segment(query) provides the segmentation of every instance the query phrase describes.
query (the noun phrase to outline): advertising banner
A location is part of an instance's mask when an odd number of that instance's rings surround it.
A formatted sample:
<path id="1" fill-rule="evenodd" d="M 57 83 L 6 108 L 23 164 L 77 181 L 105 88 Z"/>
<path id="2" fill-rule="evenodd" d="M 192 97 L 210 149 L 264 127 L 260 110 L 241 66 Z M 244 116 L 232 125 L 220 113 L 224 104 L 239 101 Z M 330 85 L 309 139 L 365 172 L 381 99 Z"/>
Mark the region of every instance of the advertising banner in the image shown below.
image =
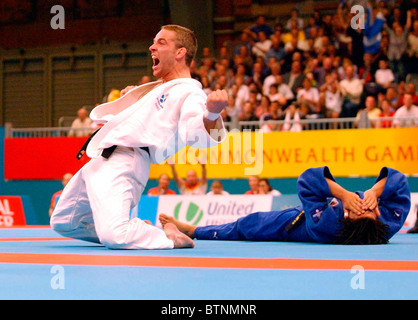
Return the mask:
<path id="1" fill-rule="evenodd" d="M 246 196 L 240 195 L 218 196 L 193 196 L 168 195 L 164 196 L 159 196 L 159 199 L 157 212 L 172 216 L 179 220 L 196 226 L 217 225 L 235 221 L 239 218 L 258 211 L 271 211 L 272 205 L 273 197 L 268 195 L 258 195 Z M 160 226 L 159 221 L 157 221 L 157 226 Z"/>
<path id="2" fill-rule="evenodd" d="M 184 176 L 189 169 L 200 169 L 196 164 L 205 162 L 209 179 L 247 178 L 251 175 L 270 178 L 297 178 L 302 172 L 311 167 L 328 166 L 336 177 L 364 176 L 376 176 L 383 166 L 388 166 L 410 175 L 418 174 L 418 128 L 401 128 L 399 129 L 356 129 L 334 130 L 319 130 L 296 132 L 245 133 L 231 132 L 223 143 L 218 146 L 207 149 L 196 150 L 189 148 L 182 150 L 174 157 L 170 158 L 167 162 L 180 164 L 175 167 L 180 176 Z M 171 174 L 170 167 L 166 164 L 152 165 L 150 179 L 157 178 L 163 173 Z"/>
<path id="3" fill-rule="evenodd" d="M 83 165 L 90 160 L 86 155 L 81 160 L 77 160 L 76 155 L 85 142 L 86 138 L 70 137 L 45 137 L 43 138 L 6 138 L 4 146 L 4 178 L 8 180 L 61 180 L 63 175 L 68 172 L 75 174 Z"/>
<path id="4" fill-rule="evenodd" d="M 21 198 L 18 196 L 0 196 L 0 227 L 11 227 L 21 225 L 26 225 L 24 210 L 23 204 Z"/>
<path id="5" fill-rule="evenodd" d="M 206 163 L 208 179 L 220 179 L 247 178 L 251 175 L 270 178 L 296 178 L 305 170 L 312 167 L 329 166 L 335 177 L 366 176 L 376 176 L 382 166 L 388 166 L 410 175 L 418 174 L 418 128 L 315 130 L 296 132 L 272 132 L 268 133 L 231 131 L 223 143 L 215 147 L 204 149 L 184 148 L 162 163 L 151 165 L 150 179 L 157 179 L 163 172 L 172 176 L 171 167 L 166 163 L 176 163 L 176 169 L 180 177 L 184 177 L 189 169 L 194 169 L 200 173 L 200 163 Z M 80 162 L 75 158 L 86 138 L 55 137 L 53 138 L 5 138 L 4 175 L 7 180 L 32 180 L 61 179 L 63 174 L 67 172 L 74 173 L 89 160 L 85 155 Z"/>

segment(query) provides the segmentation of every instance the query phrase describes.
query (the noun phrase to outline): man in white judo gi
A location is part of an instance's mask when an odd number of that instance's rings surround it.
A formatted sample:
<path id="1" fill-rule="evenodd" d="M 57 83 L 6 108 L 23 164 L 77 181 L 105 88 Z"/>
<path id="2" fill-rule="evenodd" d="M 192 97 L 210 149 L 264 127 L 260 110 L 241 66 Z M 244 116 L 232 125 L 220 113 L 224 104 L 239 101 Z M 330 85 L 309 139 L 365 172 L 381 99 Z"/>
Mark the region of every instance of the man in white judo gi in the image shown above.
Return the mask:
<path id="1" fill-rule="evenodd" d="M 194 247 L 193 240 L 183 234 L 172 224 L 166 225 L 163 230 L 155 227 L 138 218 L 130 218 L 130 212 L 138 203 L 149 177 L 150 163 L 160 163 L 187 145 L 197 148 L 207 148 L 222 142 L 225 137 L 225 130 L 222 119 L 218 116 L 228 102 L 227 93 L 223 90 L 214 92 L 206 96 L 199 82 L 191 78 L 190 66 L 197 48 L 197 42 L 193 32 L 186 28 L 174 25 L 162 26 L 149 49 L 153 60 L 153 75 L 160 80 L 135 87 L 128 87 L 122 91 L 123 96 L 119 99 L 96 107 L 90 114 L 92 121 L 105 124 L 92 138 L 87 147 L 86 152 L 91 159 L 71 180 L 65 188 L 51 217 L 51 226 L 55 231 L 64 236 L 103 244 L 110 249 L 164 249 L 188 247 Z"/>

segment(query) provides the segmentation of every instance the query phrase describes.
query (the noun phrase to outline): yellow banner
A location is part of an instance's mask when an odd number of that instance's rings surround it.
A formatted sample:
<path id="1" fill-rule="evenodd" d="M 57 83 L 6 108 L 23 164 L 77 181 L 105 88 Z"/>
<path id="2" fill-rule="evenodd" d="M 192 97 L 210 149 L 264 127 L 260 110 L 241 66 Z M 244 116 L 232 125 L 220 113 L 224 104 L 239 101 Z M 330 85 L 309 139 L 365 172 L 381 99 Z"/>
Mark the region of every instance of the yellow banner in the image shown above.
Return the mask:
<path id="1" fill-rule="evenodd" d="M 171 169 L 167 163 L 177 163 L 175 167 L 180 177 L 184 177 L 188 169 L 195 169 L 200 176 L 201 170 L 199 163 L 206 163 L 207 173 L 209 179 L 246 178 L 250 175 L 256 175 L 269 178 L 296 178 L 305 170 L 311 167 L 328 166 L 336 177 L 361 176 L 376 176 L 382 166 L 388 166 L 410 175 L 418 173 L 418 128 L 404 128 L 400 129 L 367 129 L 325 130 L 294 132 L 273 132 L 263 134 L 259 132 L 246 133 L 236 132 L 230 132 L 226 140 L 218 146 L 207 149 L 199 149 L 187 148 L 182 150 L 164 164 L 152 165 L 150 179 L 158 178 L 163 172 L 171 175 Z"/>

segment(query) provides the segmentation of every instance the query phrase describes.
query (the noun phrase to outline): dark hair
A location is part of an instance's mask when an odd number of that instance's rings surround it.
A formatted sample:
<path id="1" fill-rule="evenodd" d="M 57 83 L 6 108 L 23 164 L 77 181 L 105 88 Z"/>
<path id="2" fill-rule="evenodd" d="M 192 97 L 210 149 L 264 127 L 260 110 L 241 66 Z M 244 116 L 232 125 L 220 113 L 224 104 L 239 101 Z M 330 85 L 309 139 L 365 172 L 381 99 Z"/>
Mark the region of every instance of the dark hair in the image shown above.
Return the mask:
<path id="1" fill-rule="evenodd" d="M 263 181 L 266 182 L 267 185 L 269 190 L 270 191 L 274 190 L 273 189 L 269 182 L 270 181 L 266 178 L 261 178 L 260 180 L 259 178 L 259 183 Z"/>
<path id="2" fill-rule="evenodd" d="M 375 244 L 387 244 L 388 240 L 387 236 L 389 227 L 378 219 L 363 218 L 361 219 L 344 219 L 341 223 L 340 233 L 338 234 L 336 239 L 335 244 L 345 244 L 352 245 L 356 244 L 360 245 Z"/>

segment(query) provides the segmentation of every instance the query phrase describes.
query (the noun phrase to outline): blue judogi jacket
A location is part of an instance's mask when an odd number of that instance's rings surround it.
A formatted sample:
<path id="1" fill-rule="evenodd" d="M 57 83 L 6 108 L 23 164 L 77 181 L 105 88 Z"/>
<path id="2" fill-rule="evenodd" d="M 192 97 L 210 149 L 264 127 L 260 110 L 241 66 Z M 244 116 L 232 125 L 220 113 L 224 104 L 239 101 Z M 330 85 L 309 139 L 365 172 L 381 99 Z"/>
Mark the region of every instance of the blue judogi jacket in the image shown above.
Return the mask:
<path id="1" fill-rule="evenodd" d="M 297 183 L 298 195 L 303 205 L 281 211 L 257 212 L 241 218 L 234 222 L 222 225 L 199 227 L 195 229 L 195 238 L 200 239 L 268 241 L 286 241 L 309 242 L 331 243 L 335 241 L 340 229 L 340 223 L 344 218 L 344 209 L 341 201 L 332 196 L 326 178 L 335 181 L 328 167 L 320 167 L 306 170 L 299 178 Z M 390 168 L 384 167 L 375 181 L 377 182 L 386 177 L 387 179 L 383 192 L 378 200 L 378 204 L 381 216 L 377 218 L 389 227 L 388 240 L 403 226 L 410 209 L 410 191 L 406 177 L 398 171 Z M 358 191 L 359 196 L 363 199 L 363 192 Z M 304 210 L 304 214 L 300 213 Z"/>

